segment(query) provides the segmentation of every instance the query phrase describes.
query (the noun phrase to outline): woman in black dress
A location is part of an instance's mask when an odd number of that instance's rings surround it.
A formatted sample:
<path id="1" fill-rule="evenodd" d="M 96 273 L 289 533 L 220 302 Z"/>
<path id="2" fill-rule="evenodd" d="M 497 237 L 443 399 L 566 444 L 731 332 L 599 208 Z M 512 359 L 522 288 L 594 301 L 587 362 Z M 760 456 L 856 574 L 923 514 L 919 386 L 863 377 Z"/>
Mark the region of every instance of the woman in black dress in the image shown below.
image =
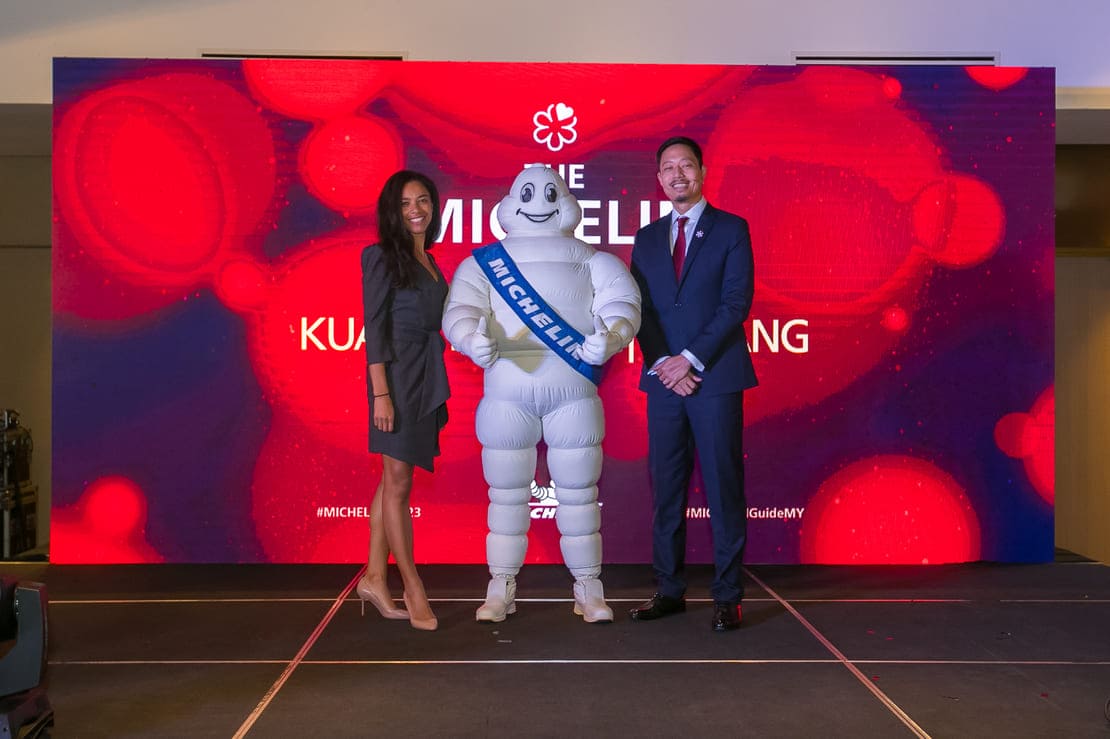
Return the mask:
<path id="1" fill-rule="evenodd" d="M 389 177 L 378 200 L 379 244 L 368 247 L 361 252 L 367 366 L 367 384 L 371 415 L 369 450 L 382 455 L 382 476 L 371 505 L 369 557 L 366 575 L 358 583 L 357 592 L 363 602 L 370 601 L 386 618 L 409 619 L 412 627 L 433 631 L 438 625 L 414 563 L 410 495 L 415 465 L 432 471 L 434 457 L 439 454 L 438 435 L 447 419 L 446 402 L 449 392 L 443 356 L 446 347 L 439 333 L 443 307 L 448 289 L 444 278 L 429 253 L 441 224 L 440 200 L 434 183 L 423 174 L 405 170 Z M 386 584 L 387 561 L 391 551 L 403 580 L 406 611 L 396 608 Z"/>

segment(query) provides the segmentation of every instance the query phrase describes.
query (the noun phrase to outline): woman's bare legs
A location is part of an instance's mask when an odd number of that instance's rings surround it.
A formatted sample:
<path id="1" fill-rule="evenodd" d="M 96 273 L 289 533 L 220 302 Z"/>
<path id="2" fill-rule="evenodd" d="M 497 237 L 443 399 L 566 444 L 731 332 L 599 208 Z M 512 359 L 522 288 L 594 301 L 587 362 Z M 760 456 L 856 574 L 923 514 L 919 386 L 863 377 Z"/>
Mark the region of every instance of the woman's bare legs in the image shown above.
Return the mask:
<path id="1" fill-rule="evenodd" d="M 371 503 L 369 527 L 370 528 L 368 562 L 366 577 L 375 587 L 380 583 L 384 588 L 386 580 L 389 552 L 389 543 L 384 526 L 382 505 L 383 501 L 384 473 L 383 478 L 379 482 Z"/>
<path id="2" fill-rule="evenodd" d="M 410 497 L 413 479 L 413 465 L 383 454 L 383 475 L 380 493 L 382 499 L 382 516 L 389 549 L 393 554 L 404 584 L 405 598 L 414 627 L 418 623 L 429 625 L 435 618 L 426 595 L 422 581 L 417 572 L 413 552 L 413 529 L 410 508 Z"/>
<path id="3" fill-rule="evenodd" d="M 407 612 L 396 607 L 388 588 L 387 579 L 387 572 L 389 553 L 389 546 L 383 520 L 383 483 L 380 482 L 371 503 L 370 514 L 370 531 L 368 553 L 368 563 L 366 573 L 357 585 L 356 592 L 363 601 L 370 601 L 386 618 L 405 619 L 409 617 Z"/>

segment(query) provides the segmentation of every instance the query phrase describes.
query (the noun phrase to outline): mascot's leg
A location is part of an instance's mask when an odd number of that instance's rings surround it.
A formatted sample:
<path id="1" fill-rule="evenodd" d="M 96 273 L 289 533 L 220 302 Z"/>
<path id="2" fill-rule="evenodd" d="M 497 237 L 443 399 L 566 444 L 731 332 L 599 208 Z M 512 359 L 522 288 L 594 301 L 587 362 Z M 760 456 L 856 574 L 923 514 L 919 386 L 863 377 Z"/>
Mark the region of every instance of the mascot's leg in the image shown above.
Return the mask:
<path id="1" fill-rule="evenodd" d="M 601 401 L 595 394 L 567 403 L 544 417 L 544 437 L 548 445 L 547 459 L 558 502 L 556 520 L 561 536 L 560 544 L 565 563 L 576 580 L 573 590 L 575 603 L 574 612 L 590 623 L 613 621 L 613 612 L 605 602 L 602 584 L 599 578 L 602 558 L 597 482 L 600 476 L 603 457 L 600 444 L 604 434 L 604 417 Z"/>
<path id="2" fill-rule="evenodd" d="M 515 611 L 515 577 L 524 561 L 530 517 L 528 505 L 537 462 L 536 446 L 541 436 L 540 420 L 519 403 L 506 400 L 492 399 L 487 396 L 479 403 L 476 416 L 476 432 L 481 445 L 484 476 L 489 486 L 488 533 L 486 542 L 487 560 L 492 578 L 487 589 L 486 601 L 476 610 L 477 621 L 500 622 Z"/>

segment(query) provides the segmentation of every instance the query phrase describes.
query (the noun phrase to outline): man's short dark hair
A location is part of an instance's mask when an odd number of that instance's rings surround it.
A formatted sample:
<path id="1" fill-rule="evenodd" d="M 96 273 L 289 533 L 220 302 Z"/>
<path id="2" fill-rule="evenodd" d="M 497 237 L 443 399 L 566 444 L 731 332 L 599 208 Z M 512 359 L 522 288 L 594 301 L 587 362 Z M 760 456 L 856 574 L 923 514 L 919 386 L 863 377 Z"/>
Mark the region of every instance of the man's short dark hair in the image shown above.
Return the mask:
<path id="1" fill-rule="evenodd" d="M 657 168 L 660 166 L 663 153 L 669 147 L 679 144 L 687 146 L 694 154 L 699 167 L 703 166 L 702 150 L 696 141 L 686 136 L 672 136 L 664 141 L 659 147 L 656 154 Z"/>

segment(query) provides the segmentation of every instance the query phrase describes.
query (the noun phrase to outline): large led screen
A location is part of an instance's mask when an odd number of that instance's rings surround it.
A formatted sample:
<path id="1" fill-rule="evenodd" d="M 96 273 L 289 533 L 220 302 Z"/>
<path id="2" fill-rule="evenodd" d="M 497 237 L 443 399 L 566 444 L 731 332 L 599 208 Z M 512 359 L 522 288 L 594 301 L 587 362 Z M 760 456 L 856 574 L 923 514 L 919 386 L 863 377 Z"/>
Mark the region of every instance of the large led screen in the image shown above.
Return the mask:
<path id="1" fill-rule="evenodd" d="M 1054 77 L 1051 69 L 935 67 L 777 67 L 262 60 L 59 59 L 55 61 L 53 310 L 54 416 L 51 557 L 54 562 L 364 562 L 369 504 L 382 467 L 369 452 L 359 254 L 376 237 L 375 201 L 385 177 L 404 166 L 432 175 L 444 196 L 443 233 L 433 252 L 448 278 L 471 250 L 502 237 L 494 209 L 523 165 L 542 162 L 559 168 L 583 209 L 579 238 L 628 262 L 636 229 L 670 210 L 655 177 L 654 149 L 667 135 L 686 133 L 704 144 L 708 200 L 749 220 L 756 263 L 755 300 L 746 332 L 761 384 L 744 395 L 749 539 L 745 560 L 755 563 L 940 563 L 978 560 L 1045 561 L 1053 555 L 1053 229 Z M 473 425 L 482 373 L 461 354 L 449 350 L 450 413 L 434 475 L 417 470 L 412 500 L 418 562 L 484 563 L 487 494 Z M 606 562 L 650 562 L 651 513 L 644 397 L 636 388 L 641 359 L 635 346 L 610 361 L 600 388 L 607 424 L 600 492 Z M 531 504 L 529 562 L 561 562 L 551 485 L 541 449 Z M 688 506 L 689 560 L 711 562 L 708 509 L 696 474 Z"/>

